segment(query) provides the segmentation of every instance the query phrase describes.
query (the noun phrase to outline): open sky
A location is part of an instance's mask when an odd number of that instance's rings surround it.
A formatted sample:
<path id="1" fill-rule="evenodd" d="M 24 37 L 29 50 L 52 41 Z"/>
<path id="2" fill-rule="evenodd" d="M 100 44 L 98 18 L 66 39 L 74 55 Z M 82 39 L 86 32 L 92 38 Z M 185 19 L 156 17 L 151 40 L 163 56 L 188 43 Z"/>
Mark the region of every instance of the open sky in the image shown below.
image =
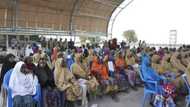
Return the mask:
<path id="1" fill-rule="evenodd" d="M 190 0 L 134 0 L 128 7 L 123 10 L 117 18 L 114 25 L 113 31 L 113 35 L 121 40 L 123 39 L 122 35 L 123 31 L 131 29 L 135 30 L 139 40 L 145 40 L 149 43 L 169 43 L 169 37 L 170 33 L 169 31 L 173 29 L 177 30 L 177 43 L 181 43 L 190 44 Z M 126 0 L 127 3 L 130 0 Z"/>

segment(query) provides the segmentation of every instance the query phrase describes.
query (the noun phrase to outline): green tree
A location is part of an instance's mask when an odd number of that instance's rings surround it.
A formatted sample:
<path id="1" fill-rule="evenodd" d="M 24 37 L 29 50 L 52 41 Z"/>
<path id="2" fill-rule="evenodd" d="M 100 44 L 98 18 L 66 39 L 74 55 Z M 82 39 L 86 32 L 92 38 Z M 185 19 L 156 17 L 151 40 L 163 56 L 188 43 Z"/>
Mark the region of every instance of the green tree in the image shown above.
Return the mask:
<path id="1" fill-rule="evenodd" d="M 129 44 L 132 43 L 136 43 L 138 40 L 137 36 L 134 30 L 126 30 L 128 31 L 124 31 L 123 34 L 124 38 L 126 39 Z"/>

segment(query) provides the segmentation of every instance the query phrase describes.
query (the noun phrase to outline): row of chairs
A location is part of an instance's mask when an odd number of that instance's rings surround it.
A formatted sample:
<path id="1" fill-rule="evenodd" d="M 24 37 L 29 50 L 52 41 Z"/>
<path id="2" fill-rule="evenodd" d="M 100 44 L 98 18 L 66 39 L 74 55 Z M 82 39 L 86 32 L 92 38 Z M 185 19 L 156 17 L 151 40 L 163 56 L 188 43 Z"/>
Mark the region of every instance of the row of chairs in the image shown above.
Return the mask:
<path id="1" fill-rule="evenodd" d="M 145 107 L 145 103 L 147 99 L 148 96 L 152 94 L 157 94 L 158 92 L 158 85 L 157 81 L 147 80 L 145 80 L 143 75 L 140 69 L 139 73 L 141 78 L 144 83 L 144 94 L 142 103 L 142 107 Z M 12 69 L 10 70 L 5 74 L 3 82 L 3 88 L 6 89 L 7 93 L 7 107 L 13 107 L 13 103 L 12 92 L 10 88 L 9 87 L 9 83 L 10 77 L 12 73 L 13 70 Z M 183 73 L 182 78 L 184 81 L 188 90 L 189 95 L 187 96 L 186 97 L 186 107 L 189 107 L 190 105 L 190 85 L 187 80 L 187 76 L 188 75 L 184 74 Z M 41 103 L 41 91 L 40 84 L 39 84 L 35 87 L 37 88 L 37 92 L 36 93 L 33 97 L 33 99 L 37 102 L 38 106 L 39 107 L 41 106 L 40 101 Z M 151 87 L 147 87 L 151 85 L 153 87 L 149 88 Z"/>

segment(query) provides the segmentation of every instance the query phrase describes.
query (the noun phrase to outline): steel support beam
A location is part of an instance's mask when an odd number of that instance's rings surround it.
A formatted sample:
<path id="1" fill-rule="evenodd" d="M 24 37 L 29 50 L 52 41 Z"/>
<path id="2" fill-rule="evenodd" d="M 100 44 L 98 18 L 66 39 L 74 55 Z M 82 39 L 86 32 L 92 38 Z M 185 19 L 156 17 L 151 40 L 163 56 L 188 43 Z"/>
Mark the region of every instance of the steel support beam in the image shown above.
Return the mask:
<path id="1" fill-rule="evenodd" d="M 8 50 L 9 46 L 8 35 L 6 35 L 6 52 Z"/>
<path id="2" fill-rule="evenodd" d="M 73 24 L 73 18 L 75 10 L 76 7 L 79 1 L 80 0 L 75 0 L 75 2 L 73 4 L 70 16 L 69 25 L 70 36 L 72 37 L 73 35 L 73 29 L 74 31 Z"/>
<path id="3" fill-rule="evenodd" d="M 48 34 L 55 35 L 59 34 L 61 35 L 65 35 L 64 31 L 60 33 L 60 32 L 53 31 L 53 29 L 49 30 L 43 30 L 42 32 L 40 27 L 39 29 L 36 23 L 36 28 L 34 27 L 35 30 L 27 30 L 27 27 L 23 28 L 20 29 L 19 24 L 19 20 L 23 19 L 22 18 L 22 16 L 20 16 L 20 12 L 26 12 L 30 13 L 35 12 L 35 10 L 25 11 L 27 10 L 22 10 L 22 5 L 20 4 L 26 4 L 34 6 L 40 6 L 49 8 L 53 10 L 55 9 L 55 12 L 53 11 L 48 12 L 50 11 L 45 12 L 41 11 L 41 13 L 48 14 L 52 14 L 52 15 L 61 13 L 61 11 L 65 12 L 66 10 L 61 9 L 61 7 L 58 7 L 61 10 L 57 9 L 56 10 L 56 6 L 52 5 L 45 6 L 43 3 L 46 2 L 46 1 L 41 1 L 42 4 L 34 4 L 38 2 L 38 0 L 34 0 L 35 2 L 32 3 L 33 0 L 31 1 L 21 0 L 5 0 L 7 4 L 9 6 L 7 9 L 7 16 L 5 15 L 4 19 L 6 19 L 6 21 L 4 24 L 4 27 L 8 27 L 10 28 L 9 30 L 0 28 L 0 34 L 13 34 L 17 35 L 20 34 L 33 35 L 38 34 L 36 35 L 45 34 L 43 35 Z M 68 14 L 68 18 L 70 15 L 69 24 L 66 25 L 70 28 L 69 29 L 67 35 L 69 35 L 72 37 L 74 37 L 79 34 L 79 36 L 84 33 L 79 32 L 76 30 L 75 17 L 80 17 L 82 18 L 87 17 L 97 19 L 98 21 L 100 20 L 104 20 L 108 22 L 111 15 L 111 13 L 109 17 L 104 17 L 100 15 L 96 14 L 96 12 L 91 14 L 91 11 L 87 12 L 84 12 L 80 13 L 82 7 L 81 3 L 85 2 L 88 3 L 89 1 L 90 0 L 72 0 L 74 1 L 70 3 L 72 3 Z M 103 8 L 102 5 L 109 7 L 109 6 L 116 7 L 119 5 L 122 0 L 114 2 L 115 1 L 113 0 L 112 0 L 113 2 L 110 2 L 110 0 L 105 1 L 97 0 L 93 0 L 89 3 L 94 3 Z M 95 32 L 97 31 L 95 28 L 93 36 L 94 35 L 100 35 L 100 34 L 104 36 L 105 34 L 106 33 Z M 95 11 L 94 9 L 99 7 L 92 8 L 95 6 L 87 6 L 86 10 L 87 9 L 89 9 Z M 53 1 L 47 1 L 49 4 L 56 4 L 57 2 L 55 1 L 56 3 Z M 85 34 L 92 34 L 92 32 L 85 32 Z M 108 4 L 105 2 L 109 2 Z M 49 2 L 51 2 L 53 3 L 49 3 Z M 11 23 L 7 23 L 7 22 L 9 22 Z M 86 6 L 85 4 L 84 7 Z M 35 20 L 34 22 L 36 22 Z M 97 2 L 99 3 L 96 3 Z M 33 4 L 30 4 L 31 3 Z M 12 18 L 9 18 L 10 17 Z M 60 26 L 61 28 L 61 25 Z M 4 30 L 6 31 L 3 31 Z"/>
<path id="4" fill-rule="evenodd" d="M 5 9 L 4 18 L 4 27 L 8 26 L 7 25 L 7 14 L 8 16 L 7 12 L 8 14 L 8 9 Z"/>
<path id="5" fill-rule="evenodd" d="M 110 16 L 110 21 L 108 23 L 108 28 L 111 22 L 111 24 L 110 33 L 109 31 L 107 32 L 109 36 L 110 34 L 111 37 L 111 39 L 113 35 L 112 35 L 115 22 L 116 19 L 121 12 L 131 4 L 134 0 L 131 0 L 123 7 L 118 8 L 118 9 L 121 9 L 115 14 L 117 15 L 113 16 L 114 11 L 117 9 L 117 7 L 113 12 L 111 18 Z"/>
<path id="6" fill-rule="evenodd" d="M 102 0 L 92 0 L 99 3 L 100 3 L 100 4 L 112 7 L 117 7 L 121 4 L 120 3 L 116 4 L 109 4 Z"/>
<path id="7" fill-rule="evenodd" d="M 39 29 L 27 28 L 19 28 L 17 27 L 16 29 L 4 27 L 0 28 L 0 35 L 50 35 L 54 36 L 52 35 L 58 36 L 56 35 L 63 36 L 69 36 L 70 32 L 71 31 L 60 31 L 49 29 L 41 29 L 37 28 Z M 93 37 L 100 36 L 106 36 L 106 34 L 105 33 L 97 32 L 91 32 L 85 31 L 75 30 L 76 35 L 80 36 L 84 36 L 84 35 L 88 36 L 89 35 Z"/>
<path id="8" fill-rule="evenodd" d="M 78 15 L 74 15 L 72 16 L 79 17 L 89 17 L 95 19 L 104 20 L 108 21 L 108 18 L 106 17 L 96 15 L 92 14 L 84 13 L 79 13 Z"/>

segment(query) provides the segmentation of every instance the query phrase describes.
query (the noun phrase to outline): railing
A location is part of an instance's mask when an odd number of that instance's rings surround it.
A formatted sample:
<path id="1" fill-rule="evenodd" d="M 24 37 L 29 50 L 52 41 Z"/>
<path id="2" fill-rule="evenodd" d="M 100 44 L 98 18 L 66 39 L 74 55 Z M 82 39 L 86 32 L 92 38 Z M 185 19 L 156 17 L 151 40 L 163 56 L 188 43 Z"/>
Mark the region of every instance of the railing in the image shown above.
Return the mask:
<path id="1" fill-rule="evenodd" d="M 157 48 L 161 47 L 164 48 L 162 47 L 174 48 L 178 48 L 184 45 L 185 44 L 147 44 L 147 46 L 153 47 L 157 47 Z M 186 43 L 185 45 L 187 45 Z"/>
<path id="2" fill-rule="evenodd" d="M 70 33 L 72 32 L 68 31 L 54 30 L 53 29 L 45 28 L 36 28 L 38 29 L 32 28 L 20 28 L 16 27 L 18 28 L 1 27 L 0 28 L 0 34 L 3 35 L 50 35 L 54 36 L 52 35 L 59 36 L 70 36 Z M 105 33 L 97 32 L 89 32 L 77 30 L 73 32 L 78 36 L 87 36 L 91 37 L 102 36 L 106 36 L 106 34 Z"/>

